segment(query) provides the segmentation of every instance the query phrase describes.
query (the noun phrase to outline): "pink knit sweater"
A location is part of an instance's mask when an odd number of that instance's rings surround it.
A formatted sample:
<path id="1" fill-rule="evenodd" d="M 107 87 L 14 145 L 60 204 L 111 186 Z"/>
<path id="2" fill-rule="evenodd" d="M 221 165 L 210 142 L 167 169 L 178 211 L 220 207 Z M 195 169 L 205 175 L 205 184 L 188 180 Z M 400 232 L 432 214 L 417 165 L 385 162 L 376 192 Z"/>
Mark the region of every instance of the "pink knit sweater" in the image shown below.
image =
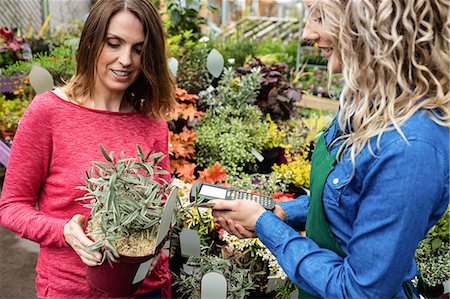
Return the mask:
<path id="1" fill-rule="evenodd" d="M 37 274 L 36 285 L 38 298 L 105 298 L 102 294 L 91 289 L 85 277 L 86 266 L 72 248 L 68 246 L 63 236 L 64 225 L 76 214 L 89 215 L 89 210 L 80 202 L 73 201 L 84 193 L 74 187 L 84 185 L 83 175 L 92 165 L 91 161 L 103 160 L 99 146 L 103 144 L 107 151 L 124 152 L 125 156 L 136 156 L 136 143 L 141 146 L 144 152 L 150 151 L 168 153 L 168 130 L 166 122 L 152 120 L 141 113 L 125 113 L 105 111 L 85 108 L 63 100 L 51 92 L 46 92 L 35 97 L 23 117 L 14 139 L 0 202 L 0 224 L 25 238 L 40 244 L 40 251 L 36 268 Z M 147 277 L 136 294 L 141 294 L 162 288 L 162 294 L 164 298 L 170 297 L 171 283 L 168 267 L 168 258 L 164 255 L 151 275 Z M 164 169 L 169 170 L 169 158 L 161 162 Z"/>

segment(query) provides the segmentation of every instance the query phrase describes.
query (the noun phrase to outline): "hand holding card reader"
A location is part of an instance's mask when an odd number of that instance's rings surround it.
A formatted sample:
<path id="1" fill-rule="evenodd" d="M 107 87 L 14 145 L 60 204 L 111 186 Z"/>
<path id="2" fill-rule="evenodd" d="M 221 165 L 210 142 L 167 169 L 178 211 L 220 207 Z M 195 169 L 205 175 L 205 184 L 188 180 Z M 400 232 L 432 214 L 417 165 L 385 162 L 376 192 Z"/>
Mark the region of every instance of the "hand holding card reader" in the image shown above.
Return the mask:
<path id="1" fill-rule="evenodd" d="M 200 182 L 195 182 L 192 187 L 190 194 L 190 201 L 193 202 L 198 197 L 202 197 L 205 199 L 204 202 L 215 199 L 234 200 L 249 200 L 256 201 L 266 209 L 269 210 L 273 210 L 275 207 L 275 201 L 271 197 L 267 196 L 259 195 L 246 192 L 231 188 Z"/>

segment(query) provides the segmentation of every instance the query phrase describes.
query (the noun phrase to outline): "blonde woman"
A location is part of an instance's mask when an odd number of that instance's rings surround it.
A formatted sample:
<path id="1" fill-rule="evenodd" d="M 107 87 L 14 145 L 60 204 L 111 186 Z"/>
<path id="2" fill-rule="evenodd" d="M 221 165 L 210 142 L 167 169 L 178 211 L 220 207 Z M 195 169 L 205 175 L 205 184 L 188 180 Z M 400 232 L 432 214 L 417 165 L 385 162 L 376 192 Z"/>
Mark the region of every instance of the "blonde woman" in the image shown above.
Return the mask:
<path id="1" fill-rule="evenodd" d="M 289 277 L 300 288 L 300 298 L 418 298 L 418 293 L 410 281 L 418 274 L 413 255 L 419 242 L 444 213 L 449 203 L 449 155 L 450 49 L 450 1 L 446 0 L 306 0 L 309 14 L 303 35 L 304 39 L 316 42 L 329 62 L 329 72 L 343 72 L 346 84 L 340 96 L 340 107 L 336 120 L 318 140 L 312 157 L 311 194 L 277 206 L 272 214 L 251 201 L 216 201 L 213 212 L 217 220 L 226 230 L 240 237 L 258 237 L 272 252 Z M 306 225 L 307 237 L 300 236 L 295 229 Z"/>
<path id="2" fill-rule="evenodd" d="M 100 265 L 102 255 L 87 248 L 92 242 L 84 233 L 84 223 L 90 211 L 74 200 L 85 194 L 77 186 L 83 185 L 84 174 L 92 166 L 91 162 L 102 158 L 99 145 L 103 144 L 109 151 L 122 152 L 127 156 L 135 155 L 136 144 L 140 145 L 144 152 L 162 152 L 167 155 L 160 166 L 169 171 L 168 146 L 168 128 L 165 118 L 175 105 L 174 82 L 168 70 L 163 28 L 157 11 L 150 0 L 99 0 L 94 4 L 83 29 L 77 54 L 77 69 L 75 75 L 66 86 L 37 95 L 27 109 L 15 136 L 0 202 L 0 224 L 24 237 L 40 244 L 40 250 L 37 266 L 36 290 L 38 298 L 103 298 L 107 296 L 92 289 L 85 277 L 86 267 Z M 168 270 L 168 258 L 163 253 L 159 260 L 155 258 L 152 270 L 134 295 L 146 298 L 171 298 L 171 279 Z"/>

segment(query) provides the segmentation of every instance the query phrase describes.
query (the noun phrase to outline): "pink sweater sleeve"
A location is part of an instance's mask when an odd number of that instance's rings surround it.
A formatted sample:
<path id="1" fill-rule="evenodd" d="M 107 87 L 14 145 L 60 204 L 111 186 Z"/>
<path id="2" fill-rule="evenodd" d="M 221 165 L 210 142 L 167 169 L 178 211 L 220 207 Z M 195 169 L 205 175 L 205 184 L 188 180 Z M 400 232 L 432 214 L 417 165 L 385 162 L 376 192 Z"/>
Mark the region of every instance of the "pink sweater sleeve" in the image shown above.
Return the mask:
<path id="1" fill-rule="evenodd" d="M 38 195 L 45 181 L 51 160 L 52 152 L 51 115 L 49 107 L 46 107 L 44 100 L 42 95 L 37 97 L 31 103 L 23 117 L 15 136 L 9 161 L 0 202 L 0 224 L 6 228 L 12 230 L 22 237 L 46 246 L 67 247 L 63 235 L 63 229 L 68 220 L 51 217 L 41 212 L 36 208 Z"/>

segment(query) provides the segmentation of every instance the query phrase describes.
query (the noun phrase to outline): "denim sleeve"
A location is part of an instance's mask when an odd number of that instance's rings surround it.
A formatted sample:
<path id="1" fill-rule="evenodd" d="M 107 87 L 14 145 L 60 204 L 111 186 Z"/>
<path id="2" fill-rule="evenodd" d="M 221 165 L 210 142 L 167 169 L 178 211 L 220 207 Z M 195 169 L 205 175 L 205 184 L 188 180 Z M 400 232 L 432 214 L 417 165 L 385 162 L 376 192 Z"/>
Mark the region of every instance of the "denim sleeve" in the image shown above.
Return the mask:
<path id="1" fill-rule="evenodd" d="M 416 247 L 428 230 L 444 212 L 448 203 L 448 195 L 443 194 L 448 186 L 448 166 L 442 152 L 438 151 L 431 143 L 411 140 L 409 144 L 399 141 L 392 144 L 378 155 L 360 177 L 362 185 L 357 206 L 354 207 L 358 214 L 348 230 L 350 236 L 344 247 L 348 255 L 344 258 L 329 250 L 319 248 L 317 244 L 307 237 L 303 237 L 271 213 L 266 212 L 257 221 L 255 230 L 259 238 L 276 257 L 279 263 L 289 277 L 295 284 L 313 295 L 325 298 L 391 298 L 394 294 L 398 298 L 405 298 L 401 285 L 413 277 L 415 272 L 413 258 Z"/>
<path id="2" fill-rule="evenodd" d="M 290 226 L 296 228 L 303 228 L 306 223 L 307 215 L 309 204 L 309 196 L 303 195 L 294 200 L 278 203 L 278 204 L 284 211 L 286 215 L 286 223 Z"/>

